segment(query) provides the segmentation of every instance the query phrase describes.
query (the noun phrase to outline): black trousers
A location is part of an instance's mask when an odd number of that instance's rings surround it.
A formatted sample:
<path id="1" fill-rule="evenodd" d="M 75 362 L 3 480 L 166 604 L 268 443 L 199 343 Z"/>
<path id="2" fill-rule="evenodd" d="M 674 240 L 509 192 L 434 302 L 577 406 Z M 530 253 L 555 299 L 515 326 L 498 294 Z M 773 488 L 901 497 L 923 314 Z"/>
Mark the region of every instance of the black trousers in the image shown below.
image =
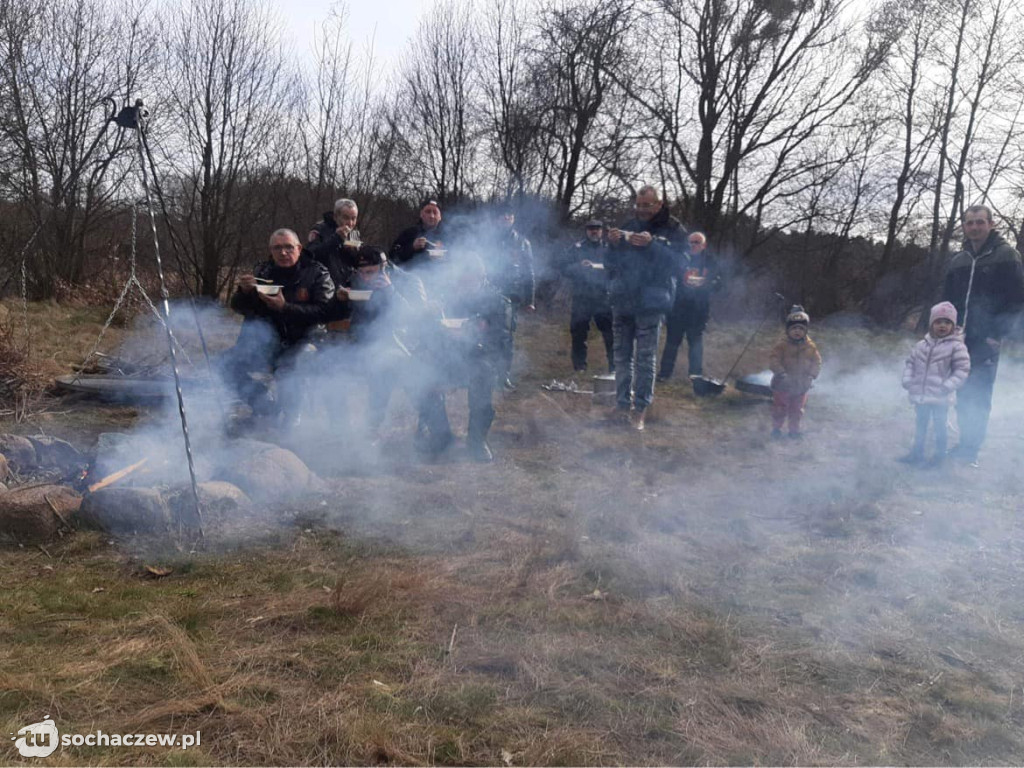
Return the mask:
<path id="1" fill-rule="evenodd" d="M 695 323 L 677 304 L 666 318 L 666 340 L 660 364 L 659 377 L 668 378 L 673 375 L 677 356 L 684 337 L 688 346 L 688 375 L 703 375 L 703 338 L 706 322 Z"/>
<path id="2" fill-rule="evenodd" d="M 587 342 L 591 320 L 602 335 L 607 357 L 609 372 L 614 372 L 614 342 L 612 326 L 612 315 L 609 308 L 591 301 L 584 301 L 573 297 L 570 319 L 570 333 L 572 342 L 571 355 L 574 370 L 584 370 L 587 366 Z"/>
<path id="3" fill-rule="evenodd" d="M 971 360 L 971 370 L 967 380 L 957 394 L 957 413 L 960 432 L 959 450 L 965 458 L 976 459 L 986 436 L 999 359 L 999 354 L 991 349 L 983 340 L 967 342 Z"/>
<path id="4" fill-rule="evenodd" d="M 470 445 L 482 443 L 486 438 L 495 416 L 493 404 L 494 372 L 488 367 L 482 365 L 480 370 L 471 370 L 467 382 L 469 419 L 467 441 Z M 446 409 L 444 388 L 439 387 L 424 391 L 419 398 L 419 433 L 426 447 L 447 444 L 451 436 L 451 429 Z"/>

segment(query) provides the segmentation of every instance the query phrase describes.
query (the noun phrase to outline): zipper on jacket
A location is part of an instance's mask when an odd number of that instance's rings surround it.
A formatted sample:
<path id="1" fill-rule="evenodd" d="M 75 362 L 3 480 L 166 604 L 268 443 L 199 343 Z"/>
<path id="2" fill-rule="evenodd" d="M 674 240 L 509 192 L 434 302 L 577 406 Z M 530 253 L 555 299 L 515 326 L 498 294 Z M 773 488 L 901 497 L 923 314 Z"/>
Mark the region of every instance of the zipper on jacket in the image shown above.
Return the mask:
<path id="1" fill-rule="evenodd" d="M 924 375 L 922 380 L 921 395 L 922 399 L 927 397 L 927 377 L 929 373 L 933 352 L 938 343 L 937 339 L 929 348 Z"/>

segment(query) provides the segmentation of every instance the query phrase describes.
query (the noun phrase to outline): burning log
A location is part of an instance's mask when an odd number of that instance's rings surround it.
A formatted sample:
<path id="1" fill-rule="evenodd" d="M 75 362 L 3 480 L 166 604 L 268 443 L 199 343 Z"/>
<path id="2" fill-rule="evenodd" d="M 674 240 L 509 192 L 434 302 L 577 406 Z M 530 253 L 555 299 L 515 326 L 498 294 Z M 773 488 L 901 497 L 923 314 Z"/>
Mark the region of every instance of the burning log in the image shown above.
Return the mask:
<path id="1" fill-rule="evenodd" d="M 112 473 L 101 480 L 88 486 L 88 492 L 93 493 L 107 487 L 117 482 L 138 469 L 147 463 L 149 459 L 146 457 L 127 467 Z"/>

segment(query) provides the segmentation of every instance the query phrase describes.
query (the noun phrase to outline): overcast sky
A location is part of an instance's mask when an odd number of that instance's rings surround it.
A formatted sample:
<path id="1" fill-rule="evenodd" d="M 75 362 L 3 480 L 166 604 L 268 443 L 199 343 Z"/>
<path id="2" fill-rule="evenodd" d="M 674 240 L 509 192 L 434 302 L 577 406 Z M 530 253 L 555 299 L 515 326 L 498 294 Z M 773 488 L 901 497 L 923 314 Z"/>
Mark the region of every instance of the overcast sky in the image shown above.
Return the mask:
<path id="1" fill-rule="evenodd" d="M 353 0 L 347 3 L 348 36 L 356 45 L 356 50 L 361 53 L 366 43 L 373 41 L 376 60 L 380 63 L 382 71 L 389 72 L 394 68 L 407 41 L 415 31 L 421 11 L 428 3 L 415 0 Z M 337 0 L 268 0 L 278 15 L 287 23 L 290 35 L 302 55 L 312 57 L 312 46 L 314 31 L 327 16 L 332 6 L 337 5 Z"/>

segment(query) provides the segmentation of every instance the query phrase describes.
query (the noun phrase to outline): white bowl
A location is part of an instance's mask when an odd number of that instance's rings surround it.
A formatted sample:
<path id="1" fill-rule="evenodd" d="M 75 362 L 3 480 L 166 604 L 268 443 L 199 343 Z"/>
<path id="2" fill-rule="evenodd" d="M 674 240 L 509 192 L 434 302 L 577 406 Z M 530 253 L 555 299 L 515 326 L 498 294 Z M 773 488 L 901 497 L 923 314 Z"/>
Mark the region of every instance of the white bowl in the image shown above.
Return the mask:
<path id="1" fill-rule="evenodd" d="M 434 259 L 443 259 L 447 253 L 447 249 L 428 249 L 427 252 L 429 258 Z"/>
<path id="2" fill-rule="evenodd" d="M 361 290 L 347 289 L 348 297 L 350 301 L 369 301 L 373 292 L 372 290 Z"/>
<path id="3" fill-rule="evenodd" d="M 465 324 L 468 318 L 445 318 L 440 321 L 443 327 L 451 329 L 459 329 Z"/>
<path id="4" fill-rule="evenodd" d="M 258 293 L 266 295 L 275 296 L 281 292 L 283 286 L 279 285 L 275 285 L 257 284 L 256 287 Z"/>
<path id="5" fill-rule="evenodd" d="M 600 270 L 604 270 L 606 266 L 602 263 L 591 263 L 590 266 L 593 269 Z"/>

